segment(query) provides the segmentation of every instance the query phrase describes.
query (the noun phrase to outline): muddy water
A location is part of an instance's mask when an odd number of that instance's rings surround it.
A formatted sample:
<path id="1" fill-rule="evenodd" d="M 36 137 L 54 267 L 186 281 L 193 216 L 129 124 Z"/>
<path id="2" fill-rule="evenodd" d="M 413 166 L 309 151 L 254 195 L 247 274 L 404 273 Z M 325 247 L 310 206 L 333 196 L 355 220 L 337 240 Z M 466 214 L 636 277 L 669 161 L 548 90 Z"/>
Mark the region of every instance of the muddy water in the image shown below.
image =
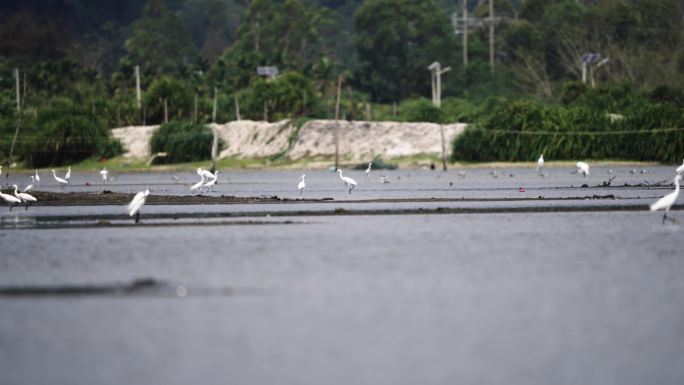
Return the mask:
<path id="1" fill-rule="evenodd" d="M 274 383 L 309 384 L 492 384 L 513 383 L 536 384 L 680 384 L 684 381 L 682 331 L 684 320 L 684 225 L 661 225 L 659 214 L 640 211 L 591 211 L 592 206 L 645 205 L 667 189 L 595 189 L 598 194 L 625 194 L 617 199 L 574 199 L 569 201 L 421 202 L 409 198 L 453 194 L 430 172 L 414 172 L 410 178 L 434 180 L 426 192 L 415 190 L 428 182 L 406 185 L 389 194 L 408 200 L 399 202 L 145 206 L 148 217 L 140 227 L 90 227 L 94 217 L 121 214 L 122 206 L 37 207 L 2 215 L 3 223 L 44 220 L 59 225 L 52 229 L 4 226 L 0 231 L 0 365 L 1 384 L 86 384 L 159 383 L 253 384 Z M 334 211 L 339 206 L 349 210 L 454 207 L 550 207 L 560 205 L 582 209 L 577 212 L 495 212 L 394 215 L 306 215 L 307 211 Z M 475 185 L 475 199 L 481 190 L 496 198 L 521 195 L 512 179 L 492 178 L 488 170 L 475 170 L 458 183 Z M 569 173 L 557 180 L 528 178 L 531 187 L 573 196 L 587 190 L 567 188 L 579 180 Z M 270 193 L 284 192 L 295 173 L 240 174 L 247 180 L 262 178 Z M 218 212 L 246 214 L 238 218 L 206 218 L 199 213 Z M 651 182 L 667 178 L 665 169 L 646 174 Z M 291 216 L 265 215 L 294 208 L 302 213 Z M 636 184 L 641 175 L 626 173 L 625 182 Z M 179 219 L 153 215 L 191 213 Z M 340 187 L 331 183 L 321 197 Z M 188 221 L 175 227 L 154 224 Z M 247 181 L 244 193 L 258 190 Z M 69 228 L 68 223 L 87 224 L 79 228 Z M 684 222 L 681 210 L 671 214 Z M 117 189 L 138 189 L 122 184 Z"/>

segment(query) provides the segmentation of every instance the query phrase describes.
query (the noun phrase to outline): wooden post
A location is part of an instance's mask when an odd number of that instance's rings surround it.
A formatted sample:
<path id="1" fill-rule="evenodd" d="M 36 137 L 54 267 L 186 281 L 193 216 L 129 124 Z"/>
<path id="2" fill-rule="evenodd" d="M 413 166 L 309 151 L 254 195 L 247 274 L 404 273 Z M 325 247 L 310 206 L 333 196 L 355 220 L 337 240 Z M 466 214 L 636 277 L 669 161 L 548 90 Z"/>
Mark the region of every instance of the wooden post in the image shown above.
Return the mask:
<path id="1" fill-rule="evenodd" d="M 341 73 L 338 77 L 337 88 L 336 102 L 335 111 L 335 121 L 336 119 L 334 130 L 335 154 L 335 172 L 339 167 L 339 118 L 340 106 L 341 92 L 342 76 Z"/>
<path id="2" fill-rule="evenodd" d="M 216 123 L 217 108 L 217 87 L 214 87 L 213 110 L 212 108 L 212 122 L 215 123 Z"/>
<path id="3" fill-rule="evenodd" d="M 494 74 L 494 18 L 494 9 L 493 0 L 489 0 L 489 50 L 490 72 Z"/>
<path id="4" fill-rule="evenodd" d="M 218 154 L 219 141 L 219 137 L 218 130 L 215 123 L 210 127 L 212 128 L 213 138 L 211 153 L 212 163 L 212 170 L 215 170 L 216 166 L 216 161 Z"/>
<path id="5" fill-rule="evenodd" d="M 168 105 L 167 98 L 163 98 L 164 117 L 164 123 L 168 123 Z"/>
<path id="6" fill-rule="evenodd" d="M 373 120 L 372 111 L 370 103 L 367 102 L 366 105 L 366 119 L 367 121 L 371 121 Z"/>
<path id="7" fill-rule="evenodd" d="M 441 143 L 442 151 L 442 159 L 443 171 L 447 171 L 446 150 L 445 136 L 444 132 L 444 128 L 442 124 L 440 124 Z"/>
<path id="8" fill-rule="evenodd" d="M 240 113 L 239 101 L 236 93 L 234 96 L 235 108 L 236 114 L 236 118 L 239 122 L 241 120 Z"/>
<path id="9" fill-rule="evenodd" d="M 199 94 L 195 93 L 194 103 L 193 122 L 193 123 L 197 123 L 198 111 L 198 95 Z"/>
<path id="10" fill-rule="evenodd" d="M 336 98 L 335 113 L 335 120 L 339 120 L 340 105 L 341 91 L 342 75 L 338 75 L 337 90 Z"/>
<path id="11" fill-rule="evenodd" d="M 14 70 L 14 74 L 16 82 L 16 99 L 17 111 L 21 111 L 21 104 L 20 83 L 19 70 L 20 69 L 16 68 Z"/>
<path id="12" fill-rule="evenodd" d="M 136 83 L 136 95 L 137 107 L 139 111 L 141 108 L 141 99 L 140 78 L 140 68 L 137 64 L 134 68 Z"/>
<path id="13" fill-rule="evenodd" d="M 463 0 L 463 64 L 466 68 L 468 64 L 468 0 Z"/>

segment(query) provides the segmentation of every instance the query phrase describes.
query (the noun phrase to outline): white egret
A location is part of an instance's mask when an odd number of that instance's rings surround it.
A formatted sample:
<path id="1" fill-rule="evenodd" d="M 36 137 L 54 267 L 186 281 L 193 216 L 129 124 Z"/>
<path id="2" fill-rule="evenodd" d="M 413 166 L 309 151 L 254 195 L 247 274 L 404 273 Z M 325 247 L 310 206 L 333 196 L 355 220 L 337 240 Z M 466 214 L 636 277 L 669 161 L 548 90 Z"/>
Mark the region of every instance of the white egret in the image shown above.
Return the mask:
<path id="1" fill-rule="evenodd" d="M 207 190 L 212 189 L 213 191 L 213 188 L 217 182 L 219 170 L 216 170 L 214 174 L 209 173 L 212 177 L 201 187 L 207 188 Z"/>
<path id="2" fill-rule="evenodd" d="M 37 199 L 31 195 L 26 193 L 22 193 L 18 192 L 18 187 L 15 183 L 15 185 L 13 185 L 14 189 L 14 196 L 19 199 L 24 203 L 25 207 L 26 211 L 27 210 L 29 205 L 37 201 Z"/>
<path id="3" fill-rule="evenodd" d="M 40 183 L 40 177 L 36 168 L 35 173 L 35 181 L 36 185 L 39 185 Z"/>
<path id="4" fill-rule="evenodd" d="M 676 170 L 677 173 L 680 174 L 684 173 L 684 159 L 682 165 L 679 166 Z"/>
<path id="5" fill-rule="evenodd" d="M 679 182 L 683 176 L 677 175 L 674 180 L 675 186 L 675 190 L 672 192 L 664 196 L 649 206 L 650 211 L 654 211 L 664 209 L 663 224 L 665 223 L 665 220 L 670 219 L 673 223 L 677 223 L 675 220 L 667 217 L 667 213 L 675 202 L 679 194 L 680 188 Z"/>
<path id="6" fill-rule="evenodd" d="M 131 217 L 135 215 L 135 223 L 139 223 L 140 215 L 139 211 L 145 203 L 146 199 L 150 193 L 149 189 L 144 190 L 146 191 L 141 191 L 137 193 L 127 207 L 129 215 Z"/>
<path id="7" fill-rule="evenodd" d="M 13 207 L 19 204 L 21 204 L 21 200 L 18 198 L 11 195 L 6 194 L 2 193 L 1 188 L 0 189 L 0 198 L 2 198 L 6 203 L 7 201 L 9 208 L 10 213 Z"/>
<path id="8" fill-rule="evenodd" d="M 389 184 L 391 182 L 387 179 L 389 178 L 385 175 L 384 175 L 380 177 L 381 183 L 385 184 Z"/>
<path id="9" fill-rule="evenodd" d="M 64 186 L 68 184 L 69 183 L 68 181 L 57 176 L 56 177 L 56 173 L 54 169 L 50 170 L 52 171 L 54 179 L 59 183 L 61 191 L 62 189 L 63 191 Z"/>
<path id="10" fill-rule="evenodd" d="M 537 170 L 538 176 L 543 176 L 543 172 L 544 162 L 543 154 L 541 154 L 537 162 Z"/>
<path id="11" fill-rule="evenodd" d="M 198 190 L 203 186 L 205 182 L 205 178 L 204 175 L 197 173 L 201 176 L 201 180 L 197 183 L 190 187 L 190 189 L 193 193 L 194 192 Z"/>
<path id="12" fill-rule="evenodd" d="M 298 188 L 300 199 L 302 196 L 306 185 L 305 183 L 305 179 L 306 175 L 304 174 L 303 174 L 300 179 L 300 181 L 298 184 Z"/>
<path id="13" fill-rule="evenodd" d="M 0 165 L 0 177 L 2 174 L 2 167 L 4 166 Z"/>
<path id="14" fill-rule="evenodd" d="M 368 182 L 368 178 L 369 178 L 372 167 L 372 162 L 369 162 L 368 165 L 367 169 L 365 170 L 365 174 L 366 182 Z"/>
<path id="15" fill-rule="evenodd" d="M 32 183 L 26 186 L 23 190 L 23 192 L 28 192 L 32 190 L 35 182 L 34 177 L 35 176 L 30 176 Z"/>
<path id="16" fill-rule="evenodd" d="M 107 167 L 103 167 L 103 168 L 100 172 L 101 177 L 104 183 L 106 183 L 108 180 L 108 172 L 106 168 Z"/>
<path id="17" fill-rule="evenodd" d="M 64 177 L 65 180 L 69 181 L 71 177 L 71 168 L 69 165 L 67 172 Z"/>
<path id="18" fill-rule="evenodd" d="M 576 163 L 577 169 L 577 171 L 575 172 L 583 174 L 583 177 L 586 177 L 589 173 L 590 167 L 587 163 L 579 161 L 579 162 Z"/>
<path id="19" fill-rule="evenodd" d="M 215 176 L 210 171 L 202 169 L 203 168 L 198 168 L 196 172 L 198 173 L 196 174 L 203 176 L 207 179 L 211 179 Z"/>
<path id="20" fill-rule="evenodd" d="M 337 172 L 338 170 L 340 178 L 344 183 L 345 185 L 349 187 L 349 194 L 351 194 L 352 190 L 359 184 L 353 179 L 348 177 L 344 177 L 342 174 L 342 170 L 338 168 Z"/>

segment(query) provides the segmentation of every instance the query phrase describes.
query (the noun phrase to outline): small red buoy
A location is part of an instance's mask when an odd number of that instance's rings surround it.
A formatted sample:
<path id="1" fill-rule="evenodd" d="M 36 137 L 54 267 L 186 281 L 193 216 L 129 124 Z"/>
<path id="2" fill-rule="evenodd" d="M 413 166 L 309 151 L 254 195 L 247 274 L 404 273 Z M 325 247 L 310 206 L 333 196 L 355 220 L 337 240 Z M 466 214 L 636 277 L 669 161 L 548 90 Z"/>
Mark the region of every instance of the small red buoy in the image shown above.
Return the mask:
<path id="1" fill-rule="evenodd" d="M 525 192 L 525 189 L 521 187 L 519 188 L 519 192 Z"/>

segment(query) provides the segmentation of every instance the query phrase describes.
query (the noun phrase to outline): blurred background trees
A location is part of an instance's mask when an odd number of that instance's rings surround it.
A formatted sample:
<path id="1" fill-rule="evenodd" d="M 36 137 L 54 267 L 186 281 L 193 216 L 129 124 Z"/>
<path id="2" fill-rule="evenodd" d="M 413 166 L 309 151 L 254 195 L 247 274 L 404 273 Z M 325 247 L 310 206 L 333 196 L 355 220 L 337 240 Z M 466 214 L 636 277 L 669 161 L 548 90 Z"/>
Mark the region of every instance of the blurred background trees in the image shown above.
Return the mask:
<path id="1" fill-rule="evenodd" d="M 489 64 L 489 9 L 487 0 L 149 0 L 90 1 L 80 0 L 27 0 L 0 3 L 0 162 L 5 162 L 17 124 L 21 120 L 19 142 L 29 143 L 28 130 L 44 129 L 53 135 L 44 118 L 79 127 L 78 118 L 94 122 L 92 127 L 111 127 L 135 124 L 156 124 L 164 121 L 164 102 L 169 120 L 211 122 L 215 88 L 217 103 L 216 121 L 235 120 L 239 103 L 242 118 L 271 120 L 304 117 L 333 118 L 338 75 L 343 77 L 342 117 L 353 119 L 385 119 L 451 122 L 458 120 L 486 125 L 494 115 L 493 104 L 526 100 L 549 108 L 570 109 L 582 103 L 597 116 L 604 114 L 637 114 L 638 106 L 623 101 L 638 98 L 646 104 L 680 106 L 684 84 L 684 4 L 678 0 L 615 0 L 598 2 L 586 0 L 494 0 L 494 69 Z M 425 99 L 430 93 L 430 74 L 426 67 L 435 60 L 453 69 L 443 76 L 442 111 L 431 109 Z M 595 52 L 610 60 L 600 67 L 590 67 L 591 81 L 581 85 L 580 56 Z M 464 4 L 468 7 L 468 65 L 463 64 Z M 258 66 L 278 66 L 280 77 L 271 80 L 255 73 Z M 137 109 L 134 68 L 140 66 L 143 101 Z M 14 68 L 20 68 L 21 112 L 16 109 Z M 600 99 L 586 95 L 626 92 L 626 98 Z M 39 162 L 64 162 L 75 160 L 65 156 L 44 156 Z M 23 161 L 39 163 L 24 154 L 30 147 L 16 146 Z M 64 130 L 66 135 L 76 137 L 81 130 Z M 58 120 L 58 113 L 68 114 L 70 119 Z"/>

